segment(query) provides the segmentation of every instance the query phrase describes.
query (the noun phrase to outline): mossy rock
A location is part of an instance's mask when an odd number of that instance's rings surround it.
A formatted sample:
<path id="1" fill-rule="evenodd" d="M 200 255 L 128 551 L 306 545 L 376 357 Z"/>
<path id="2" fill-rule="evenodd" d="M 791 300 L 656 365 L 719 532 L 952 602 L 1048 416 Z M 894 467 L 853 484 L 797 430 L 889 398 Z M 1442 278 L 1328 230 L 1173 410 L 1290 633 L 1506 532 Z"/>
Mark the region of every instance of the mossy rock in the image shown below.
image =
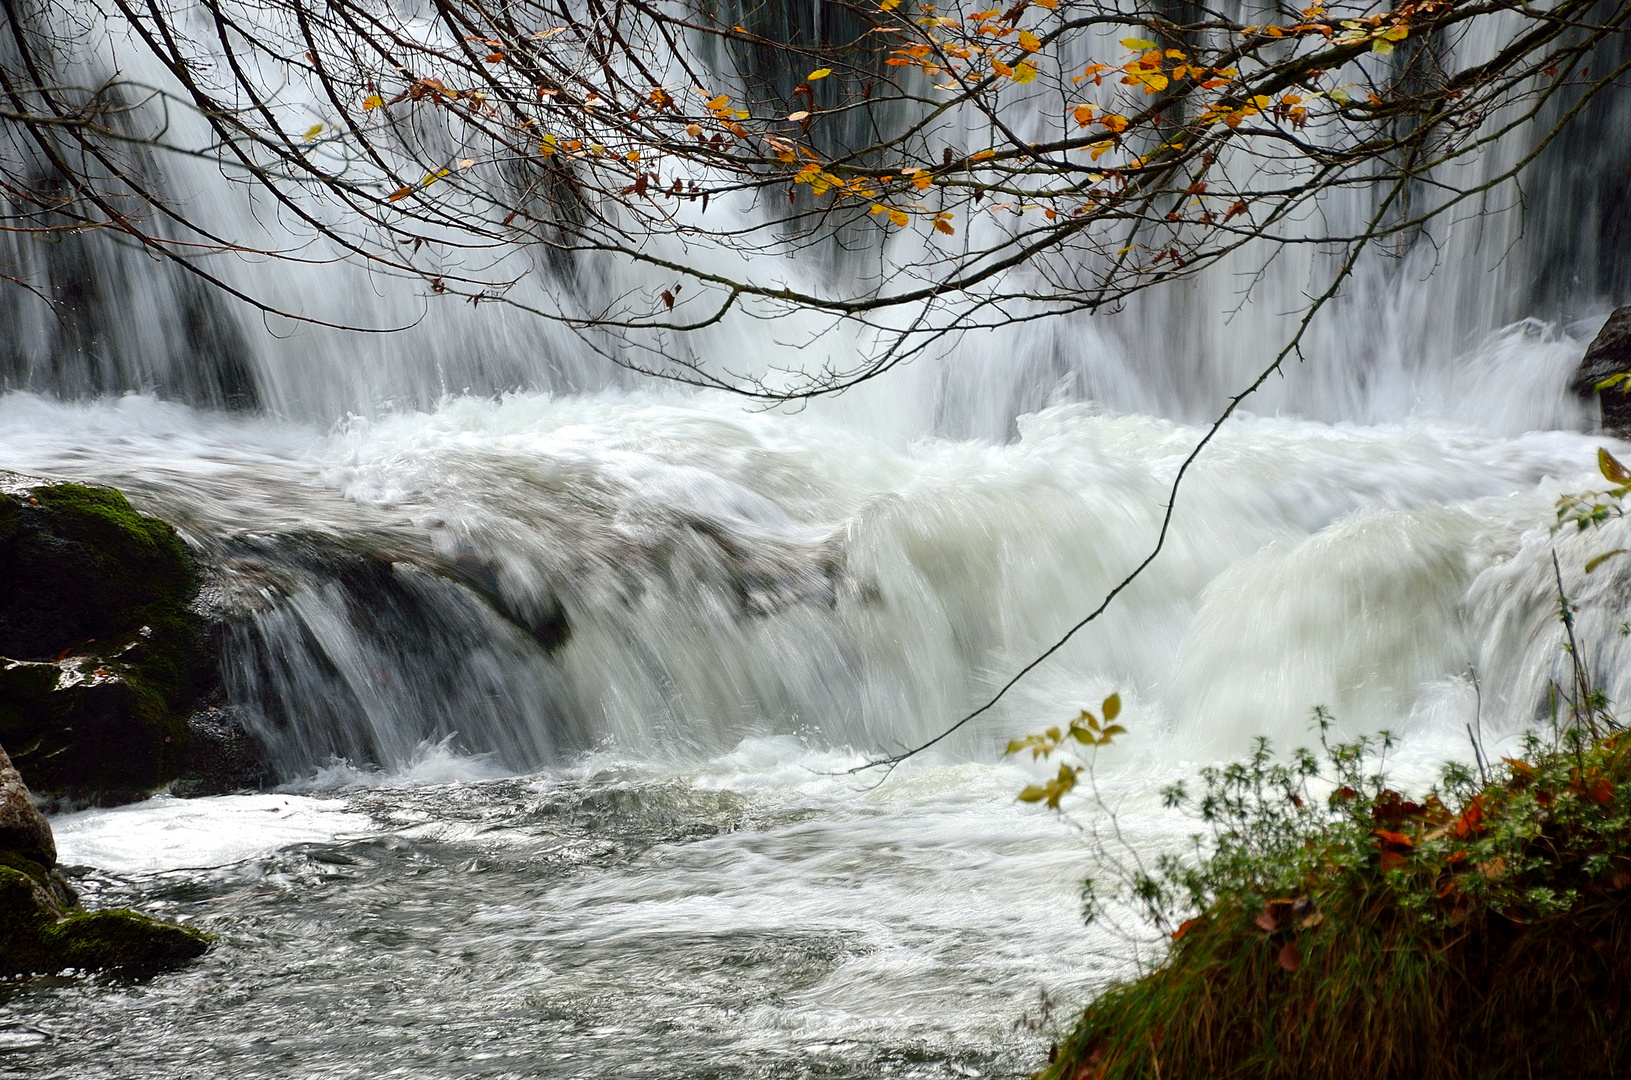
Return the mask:
<path id="1" fill-rule="evenodd" d="M 170 524 L 137 512 L 119 491 L 73 484 L 27 483 L 12 475 L 0 489 L 0 658 L 0 736 L 31 789 L 43 797 L 109 805 L 142 797 L 176 776 L 184 759 L 187 729 L 181 716 L 192 704 L 207 660 L 201 621 L 190 607 L 198 592 L 197 572 L 190 553 Z"/>
<path id="2" fill-rule="evenodd" d="M 140 645 L 142 678 L 174 704 L 190 693 L 202 656 L 201 630 L 189 606 L 198 593 L 197 573 L 189 551 L 168 523 L 136 512 L 118 490 L 63 484 L 44 484 L 0 497 L 0 604 L 0 655 L 22 660 L 49 661 L 71 652 L 92 651 L 106 655 L 112 647 L 127 648 L 145 626 Z"/>
<path id="3" fill-rule="evenodd" d="M 32 790 L 43 796 L 111 806 L 139 799 L 178 774 L 186 749 L 187 725 L 131 666 L 96 657 L 74 657 L 56 664 L 0 660 L 0 745 L 10 747 L 14 763 Z"/>
<path id="4" fill-rule="evenodd" d="M 116 969 L 145 973 L 179 966 L 203 954 L 212 942 L 210 936 L 191 928 L 163 923 L 131 911 L 65 912 L 51 894 L 34 876 L 10 865 L 0 864 L 0 976 L 52 973 L 69 967 L 85 971 Z"/>

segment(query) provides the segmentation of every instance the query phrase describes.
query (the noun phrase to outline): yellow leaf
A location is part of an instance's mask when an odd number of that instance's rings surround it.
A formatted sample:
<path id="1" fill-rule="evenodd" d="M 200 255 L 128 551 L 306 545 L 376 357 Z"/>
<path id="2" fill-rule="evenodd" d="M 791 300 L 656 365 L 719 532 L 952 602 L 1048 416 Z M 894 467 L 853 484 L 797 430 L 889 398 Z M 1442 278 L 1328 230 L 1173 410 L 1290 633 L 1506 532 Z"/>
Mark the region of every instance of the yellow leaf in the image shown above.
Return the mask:
<path id="1" fill-rule="evenodd" d="M 873 204 L 870 209 L 869 213 L 873 215 L 885 214 L 888 208 L 880 204 Z M 1010 749 L 1006 752 L 1013 753 L 1015 748 L 1018 744 L 1014 743 L 1010 743 Z"/>
<path id="2" fill-rule="evenodd" d="M 1106 128 L 1115 133 L 1120 133 L 1126 130 L 1129 125 L 1129 120 L 1124 116 L 1117 114 L 1112 114 L 1104 117 L 1102 123 Z"/>
<path id="3" fill-rule="evenodd" d="M 1619 555 L 1626 554 L 1626 549 L 1617 549 L 1601 554 L 1591 559 L 1585 564 L 1584 569 L 1587 574 L 1591 573 L 1600 565 L 1606 561 Z"/>
<path id="4" fill-rule="evenodd" d="M 1377 54 L 1382 55 L 1390 55 L 1394 50 L 1393 43 L 1382 38 L 1377 38 L 1372 43 L 1372 51 Z"/>
<path id="5" fill-rule="evenodd" d="M 1130 50 L 1139 51 L 1151 49 L 1155 47 L 1155 43 L 1146 39 L 1134 38 L 1127 38 L 1120 41 L 1121 45 Z"/>
<path id="6" fill-rule="evenodd" d="M 324 124 L 319 123 L 314 125 L 305 132 L 304 138 L 309 141 L 313 139 L 324 130 Z"/>
<path id="7" fill-rule="evenodd" d="M 1607 480 L 1618 485 L 1631 482 L 1631 472 L 1621 463 L 1605 448 L 1599 448 L 1598 461 L 1600 470 Z"/>
<path id="8" fill-rule="evenodd" d="M 933 183 L 932 176 L 926 172 L 919 172 L 912 177 L 912 182 L 918 190 L 927 190 Z"/>
<path id="9" fill-rule="evenodd" d="M 1013 69 L 1012 80 L 1016 83 L 1025 84 L 1035 80 L 1037 76 L 1037 69 L 1029 63 L 1022 62 Z"/>
<path id="10" fill-rule="evenodd" d="M 1030 785 L 1023 789 L 1016 798 L 1020 801 L 1030 803 L 1038 802 L 1048 797 L 1048 792 L 1045 788 L 1034 785 Z"/>
<path id="11" fill-rule="evenodd" d="M 706 102 L 706 107 L 710 109 L 720 109 L 725 107 L 730 100 L 730 96 L 722 94 L 717 96 Z"/>
<path id="12" fill-rule="evenodd" d="M 901 0 L 881 0 L 879 7 L 881 11 L 887 12 L 894 10 L 900 6 Z"/>
<path id="13" fill-rule="evenodd" d="M 1385 32 L 1381 37 L 1387 41 L 1394 42 L 1405 40 L 1408 36 L 1409 28 L 1407 24 L 1397 24 Z"/>
<path id="14" fill-rule="evenodd" d="M 380 95 L 376 94 L 365 98 L 362 104 L 363 109 L 366 111 L 382 107 L 385 103 Z"/>
<path id="15" fill-rule="evenodd" d="M 1119 697 L 1119 693 L 1115 693 L 1103 700 L 1102 709 L 1106 723 L 1115 720 L 1121 711 L 1121 701 Z"/>
<path id="16" fill-rule="evenodd" d="M 1096 161 L 1105 153 L 1112 149 L 1114 143 L 1110 140 L 1103 140 L 1091 145 L 1091 160 Z"/>
<path id="17" fill-rule="evenodd" d="M 948 235 L 954 235 L 955 230 L 949 221 L 938 217 L 934 222 L 934 228 L 941 233 Z"/>
<path id="18" fill-rule="evenodd" d="M 820 68 L 808 74 L 806 81 L 814 81 L 825 78 L 832 74 L 831 69 L 827 68 Z"/>
<path id="19" fill-rule="evenodd" d="M 909 222 L 909 217 L 906 212 L 898 209 L 889 209 L 888 216 L 891 222 L 898 227 L 905 227 Z"/>
<path id="20" fill-rule="evenodd" d="M 1037 52 L 1041 47 L 1041 43 L 1035 34 L 1028 31 L 1021 31 L 1018 37 L 1018 44 L 1027 52 Z"/>
<path id="21" fill-rule="evenodd" d="M 996 156 L 995 150 L 985 149 L 977 152 L 970 157 L 970 161 L 982 161 Z"/>
<path id="22" fill-rule="evenodd" d="M 993 69 L 998 75 L 1011 78 L 1014 74 L 1014 69 L 1004 62 L 997 59 L 992 59 Z"/>

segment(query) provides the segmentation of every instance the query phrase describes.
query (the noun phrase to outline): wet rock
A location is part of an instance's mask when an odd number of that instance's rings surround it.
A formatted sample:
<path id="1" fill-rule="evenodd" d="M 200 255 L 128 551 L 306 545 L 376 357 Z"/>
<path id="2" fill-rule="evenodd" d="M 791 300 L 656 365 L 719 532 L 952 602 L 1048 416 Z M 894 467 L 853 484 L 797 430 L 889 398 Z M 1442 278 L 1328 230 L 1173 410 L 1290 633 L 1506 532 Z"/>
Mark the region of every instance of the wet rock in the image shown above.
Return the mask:
<path id="1" fill-rule="evenodd" d="M 244 723 L 238 709 L 228 706 L 207 709 L 188 718 L 187 756 L 181 775 L 171 784 L 171 792 L 179 797 L 190 798 L 231 793 L 236 791 L 265 789 L 275 783 L 275 777 L 266 762 L 266 749 Z"/>
<path id="2" fill-rule="evenodd" d="M 48 799 L 109 805 L 142 797 L 178 774 L 188 729 L 178 713 L 188 708 L 207 665 L 201 622 L 190 606 L 199 586 L 191 555 L 169 524 L 138 513 L 113 489 L 54 483 L 0 473 L 0 741 L 12 748 L 15 767 L 35 792 Z"/>
<path id="3" fill-rule="evenodd" d="M 190 928 L 163 923 L 127 910 L 85 912 L 62 874 L 55 869 L 56 853 L 48 823 L 34 806 L 29 793 L 4 750 L 0 748 L 0 977 L 44 973 L 73 968 L 83 971 L 113 969 L 147 972 L 177 966 L 202 954 L 211 944 L 209 936 Z"/>
<path id="4" fill-rule="evenodd" d="M 1590 345 L 1571 383 L 1572 390 L 1583 396 L 1599 395 L 1604 429 L 1618 433 L 1631 435 L 1631 381 L 1598 392 L 1595 387 L 1613 376 L 1631 373 L 1631 305 L 1615 310 Z"/>
<path id="5" fill-rule="evenodd" d="M 0 738 L 16 749 L 15 763 L 30 785 L 55 804 L 117 805 L 142 799 L 179 772 L 188 735 L 185 721 L 170 710 L 166 701 L 129 665 L 95 656 L 79 656 L 56 662 L 29 662 L 0 658 Z"/>
<path id="6" fill-rule="evenodd" d="M 56 863 L 54 839 L 47 820 L 35 805 L 25 784 L 4 750 L 0 747 L 0 849 L 8 850 L 49 867 Z"/>

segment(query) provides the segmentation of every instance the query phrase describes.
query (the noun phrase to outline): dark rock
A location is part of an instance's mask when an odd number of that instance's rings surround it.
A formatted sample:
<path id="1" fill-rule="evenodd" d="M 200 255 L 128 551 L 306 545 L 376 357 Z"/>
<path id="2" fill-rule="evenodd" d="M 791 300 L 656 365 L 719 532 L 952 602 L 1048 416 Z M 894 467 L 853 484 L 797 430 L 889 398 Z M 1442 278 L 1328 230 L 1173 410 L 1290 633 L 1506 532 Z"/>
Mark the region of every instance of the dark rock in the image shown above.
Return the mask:
<path id="1" fill-rule="evenodd" d="M 0 753 L 0 802 L 0 977 L 54 972 L 69 968 L 83 970 L 122 969 L 139 973 L 177 966 L 204 953 L 212 938 L 191 928 L 162 923 L 129 910 L 84 912 L 72 888 L 55 868 L 55 849 L 48 823 L 39 813 L 4 750 Z M 17 828 L 4 828 L 13 817 L 23 820 Z"/>
<path id="2" fill-rule="evenodd" d="M 187 549 L 170 525 L 136 512 L 118 491 L 0 474 L 0 659 L 0 691 L 0 741 L 12 748 L 14 764 L 32 789 L 45 798 L 108 805 L 143 797 L 178 774 L 185 748 L 186 725 L 177 713 L 188 709 L 207 667 L 201 622 L 190 606 L 198 590 L 197 572 Z"/>
<path id="3" fill-rule="evenodd" d="M 171 793 L 186 798 L 224 794 L 248 789 L 259 790 L 273 785 L 276 779 L 267 764 L 265 748 L 242 721 L 237 709 L 229 707 L 209 708 L 188 718 L 187 756 L 181 774 L 171 785 Z"/>
<path id="4" fill-rule="evenodd" d="M 1588 348 L 1571 383 L 1571 388 L 1582 397 L 1600 393 L 1603 425 L 1607 430 L 1631 434 L 1631 382 L 1622 382 L 1599 392 L 1596 388 L 1605 380 L 1617 375 L 1631 373 L 1631 305 L 1615 310 Z"/>
<path id="5" fill-rule="evenodd" d="M 16 748 L 15 765 L 33 788 L 52 801 L 109 806 L 142 799 L 178 773 L 186 747 L 187 727 L 131 665 L 95 656 L 80 656 L 53 663 L 0 659 L 0 740 Z"/>
<path id="6" fill-rule="evenodd" d="M 28 790 L 4 749 L 0 747 L 0 849 L 14 851 L 23 857 L 50 867 L 57 861 L 54 839 L 47 820 L 34 803 Z"/>

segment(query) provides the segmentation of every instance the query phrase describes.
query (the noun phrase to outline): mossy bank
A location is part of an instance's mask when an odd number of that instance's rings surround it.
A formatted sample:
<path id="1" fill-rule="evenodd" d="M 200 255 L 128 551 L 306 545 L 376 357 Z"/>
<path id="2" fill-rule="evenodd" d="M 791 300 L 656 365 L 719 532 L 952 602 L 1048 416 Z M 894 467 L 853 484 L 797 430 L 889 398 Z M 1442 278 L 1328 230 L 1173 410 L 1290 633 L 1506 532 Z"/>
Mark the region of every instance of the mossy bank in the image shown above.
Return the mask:
<path id="1" fill-rule="evenodd" d="M 49 799 L 108 805 L 142 797 L 180 774 L 187 759 L 188 714 L 209 671 L 203 624 L 191 607 L 199 589 L 196 568 L 187 548 L 170 524 L 139 513 L 115 490 L 0 474 L 0 665 L 0 738 L 33 791 Z"/>

